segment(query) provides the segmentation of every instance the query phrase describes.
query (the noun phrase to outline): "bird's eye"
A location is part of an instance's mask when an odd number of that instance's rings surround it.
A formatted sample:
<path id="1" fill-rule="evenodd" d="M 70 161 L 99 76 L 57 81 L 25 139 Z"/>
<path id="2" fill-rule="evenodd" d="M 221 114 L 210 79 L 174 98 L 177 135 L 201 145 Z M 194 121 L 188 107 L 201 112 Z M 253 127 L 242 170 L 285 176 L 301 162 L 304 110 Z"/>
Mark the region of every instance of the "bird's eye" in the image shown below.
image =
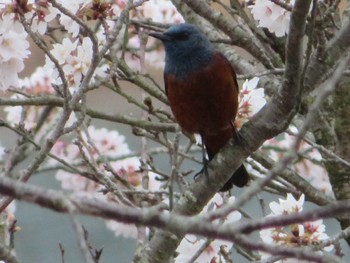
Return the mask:
<path id="1" fill-rule="evenodd" d="M 181 40 L 179 41 L 184 41 L 188 39 L 190 35 L 189 32 L 183 32 L 179 33 L 176 37 L 176 39 Z"/>

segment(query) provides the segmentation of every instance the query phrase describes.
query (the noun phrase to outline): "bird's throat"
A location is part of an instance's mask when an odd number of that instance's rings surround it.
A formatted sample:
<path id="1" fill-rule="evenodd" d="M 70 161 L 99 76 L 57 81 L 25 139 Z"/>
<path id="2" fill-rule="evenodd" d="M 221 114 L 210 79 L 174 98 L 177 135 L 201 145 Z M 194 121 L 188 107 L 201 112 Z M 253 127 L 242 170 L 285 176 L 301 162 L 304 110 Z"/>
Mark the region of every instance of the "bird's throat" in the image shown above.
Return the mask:
<path id="1" fill-rule="evenodd" d="M 173 75 L 178 78 L 180 79 L 184 79 L 189 75 L 198 70 L 209 65 L 213 55 L 212 53 L 204 53 L 200 54 L 201 53 L 195 52 L 199 54 L 194 54 L 188 56 L 166 57 L 165 74 Z"/>

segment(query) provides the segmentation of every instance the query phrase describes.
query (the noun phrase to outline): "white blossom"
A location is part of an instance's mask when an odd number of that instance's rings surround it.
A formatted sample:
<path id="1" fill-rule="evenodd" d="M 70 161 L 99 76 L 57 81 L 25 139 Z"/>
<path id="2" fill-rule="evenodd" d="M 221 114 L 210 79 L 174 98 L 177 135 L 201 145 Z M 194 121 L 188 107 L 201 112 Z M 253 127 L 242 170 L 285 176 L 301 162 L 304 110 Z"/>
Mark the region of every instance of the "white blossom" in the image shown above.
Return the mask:
<path id="1" fill-rule="evenodd" d="M 243 83 L 241 91 L 239 97 L 239 108 L 236 123 L 238 127 L 248 120 L 256 113 L 266 104 L 265 94 L 263 88 L 258 87 L 259 78 L 255 76 L 254 78 L 247 80 Z"/>
<path id="2" fill-rule="evenodd" d="M 295 224 L 288 226 L 263 229 L 259 232 L 261 238 L 265 243 L 278 245 L 295 246 L 299 246 L 299 244 L 308 245 L 312 245 L 317 244 L 323 241 L 328 239 L 329 237 L 325 232 L 325 226 L 322 220 L 319 220 L 311 222 L 304 222 L 300 224 Z M 286 215 L 292 214 L 299 213 L 303 210 L 304 199 L 304 195 L 301 195 L 297 201 L 291 194 L 287 194 L 287 199 L 279 199 L 278 203 L 274 201 L 270 203 L 271 214 L 267 217 Z M 324 248 L 324 251 L 330 251 L 333 249 L 333 245 L 328 247 Z M 261 253 L 263 258 L 267 258 L 271 255 L 265 253 Z M 288 261 L 276 261 L 279 262 L 293 262 L 294 259 L 288 259 Z"/>
<path id="3" fill-rule="evenodd" d="M 0 19 L 1 26 L 0 29 L 0 90 L 6 90 L 12 86 L 17 87 L 19 86 L 18 77 L 18 73 L 24 69 L 24 59 L 28 57 L 30 53 L 29 49 L 29 43 L 26 39 L 27 35 L 24 30 L 18 27 L 17 23 L 15 23 L 13 14 L 3 15 Z"/>
<path id="4" fill-rule="evenodd" d="M 188 234 L 181 242 L 179 246 L 176 251 L 180 254 L 175 258 L 175 263 L 188 262 L 207 241 L 194 235 Z M 222 256 L 219 253 L 221 248 L 228 252 L 232 248 L 233 244 L 232 242 L 217 239 L 211 242 L 204 250 L 200 255 L 195 262 L 201 263 L 204 262 L 220 262 Z M 226 203 L 230 204 L 236 199 L 232 196 L 225 202 L 221 195 L 216 194 L 208 203 L 203 209 L 201 214 L 204 214 L 208 212 L 216 209 L 222 206 Z M 214 220 L 214 224 L 222 224 L 235 223 L 241 219 L 241 214 L 237 211 L 233 211 L 224 219 L 218 219 Z"/>
<path id="5" fill-rule="evenodd" d="M 249 7 L 254 18 L 256 20 L 259 22 L 258 26 L 267 28 L 270 32 L 275 34 L 278 38 L 284 36 L 288 33 L 289 28 L 290 18 L 291 12 L 285 9 L 269 0 L 256 0 L 254 5 L 250 6 Z M 293 0 L 289 4 L 294 4 Z"/>
<path id="6" fill-rule="evenodd" d="M 80 29 L 80 28 L 79 24 L 69 17 L 59 11 L 59 10 L 55 9 L 56 14 L 60 14 L 59 19 L 62 26 L 70 33 L 72 37 L 77 37 L 79 33 Z M 90 3 L 92 1 L 80 0 L 58 0 L 60 1 L 56 1 L 63 6 L 69 7 L 69 11 L 74 14 L 77 14 L 79 10 Z"/>
<path id="7" fill-rule="evenodd" d="M 68 75 L 71 81 L 76 85 L 77 85 L 81 82 L 83 75 L 85 75 L 91 65 L 92 59 L 93 54 L 91 53 L 93 52 L 92 43 L 91 39 L 87 37 L 84 37 L 81 44 L 77 46 L 76 54 L 77 55 L 68 57 L 67 62 L 63 67 L 64 72 Z"/>

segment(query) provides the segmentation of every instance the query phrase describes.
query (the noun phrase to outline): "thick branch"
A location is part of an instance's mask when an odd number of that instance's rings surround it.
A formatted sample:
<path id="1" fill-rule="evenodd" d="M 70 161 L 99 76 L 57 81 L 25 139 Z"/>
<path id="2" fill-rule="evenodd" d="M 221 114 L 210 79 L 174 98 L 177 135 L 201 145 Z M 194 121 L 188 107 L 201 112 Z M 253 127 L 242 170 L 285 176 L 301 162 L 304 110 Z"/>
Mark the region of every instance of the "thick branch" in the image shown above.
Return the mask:
<path id="1" fill-rule="evenodd" d="M 349 51 L 350 43 L 350 21 L 348 21 L 333 39 L 328 42 L 325 49 L 323 53 L 315 51 L 312 57 L 308 67 L 305 75 L 304 82 L 305 92 L 310 92 L 324 79 L 322 78 L 326 76 L 334 70 L 334 66 L 338 64 L 340 60 L 344 59 L 344 55 Z"/>
<path id="2" fill-rule="evenodd" d="M 56 191 L 26 184 L 14 181 L 5 177 L 0 177 L 0 193 L 21 200 L 27 201 L 59 212 L 66 213 L 82 214 L 117 220 L 121 222 L 156 227 L 165 229 L 174 233 L 191 233 L 201 235 L 210 238 L 218 238 L 230 241 L 251 249 L 255 249 L 278 255 L 283 255 L 293 257 L 297 256 L 302 258 L 319 262 L 337 262 L 336 258 L 326 254 L 320 255 L 307 248 L 291 248 L 264 244 L 255 240 L 251 240 L 243 235 L 266 228 L 282 226 L 316 220 L 322 218 L 332 217 L 337 214 L 341 214 L 350 210 L 350 203 L 345 201 L 334 203 L 325 207 L 306 212 L 284 216 L 274 217 L 248 221 L 238 224 L 223 224 L 219 225 L 207 220 L 202 215 L 191 217 L 161 211 L 161 207 L 155 208 L 133 208 L 112 203 L 85 195 L 77 195 L 73 194 L 69 195 Z"/>

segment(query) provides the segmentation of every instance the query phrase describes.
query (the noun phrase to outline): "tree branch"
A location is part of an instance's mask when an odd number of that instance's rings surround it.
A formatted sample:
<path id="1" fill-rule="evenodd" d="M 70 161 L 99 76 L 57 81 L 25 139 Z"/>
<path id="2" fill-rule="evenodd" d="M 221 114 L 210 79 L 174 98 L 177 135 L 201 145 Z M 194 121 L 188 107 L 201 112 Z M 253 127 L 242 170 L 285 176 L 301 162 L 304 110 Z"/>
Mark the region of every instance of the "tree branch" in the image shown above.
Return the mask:
<path id="1" fill-rule="evenodd" d="M 101 111 L 86 107 L 85 111 L 87 115 L 93 118 L 129 125 L 134 127 L 138 127 L 143 129 L 150 130 L 176 132 L 176 124 L 153 122 L 142 120 L 137 119 L 123 115 L 119 114 L 109 114 Z M 47 96 L 28 98 L 21 98 L 17 99 L 11 98 L 0 98 L 0 105 L 3 106 L 48 106 L 63 107 L 64 103 L 64 100 L 55 96 L 47 95 Z M 73 110 L 78 112 L 81 111 L 81 104 L 75 104 Z"/>
<path id="2" fill-rule="evenodd" d="M 164 205 L 148 208 L 133 208 L 112 203 L 86 195 L 72 194 L 68 195 L 62 192 L 42 188 L 14 181 L 5 177 L 0 177 L 0 193 L 21 200 L 27 201 L 62 213 L 90 215 L 100 217 L 106 219 L 113 219 L 121 222 L 162 228 L 173 233 L 191 233 L 201 235 L 210 238 L 218 238 L 230 241 L 244 247 L 270 253 L 274 255 L 281 255 L 311 260 L 315 260 L 318 262 L 338 262 L 336 257 L 325 254 L 318 254 L 311 251 L 315 247 L 307 248 L 292 248 L 281 246 L 274 246 L 251 240 L 245 235 L 254 231 L 266 228 L 283 226 L 330 217 L 350 211 L 350 203 L 346 201 L 335 202 L 330 205 L 313 210 L 294 214 L 245 221 L 240 223 L 224 224 L 219 225 L 207 219 L 206 215 L 200 215 L 189 217 L 175 213 L 161 212 Z"/>
<path id="3" fill-rule="evenodd" d="M 323 53 L 318 52 L 314 52 L 306 71 L 305 77 L 303 81 L 305 92 L 309 93 L 310 92 L 333 71 L 335 70 L 334 66 L 338 64 L 340 60 L 342 60 L 345 54 L 349 51 L 350 43 L 350 19 L 338 33 L 335 37 L 328 42 Z"/>

